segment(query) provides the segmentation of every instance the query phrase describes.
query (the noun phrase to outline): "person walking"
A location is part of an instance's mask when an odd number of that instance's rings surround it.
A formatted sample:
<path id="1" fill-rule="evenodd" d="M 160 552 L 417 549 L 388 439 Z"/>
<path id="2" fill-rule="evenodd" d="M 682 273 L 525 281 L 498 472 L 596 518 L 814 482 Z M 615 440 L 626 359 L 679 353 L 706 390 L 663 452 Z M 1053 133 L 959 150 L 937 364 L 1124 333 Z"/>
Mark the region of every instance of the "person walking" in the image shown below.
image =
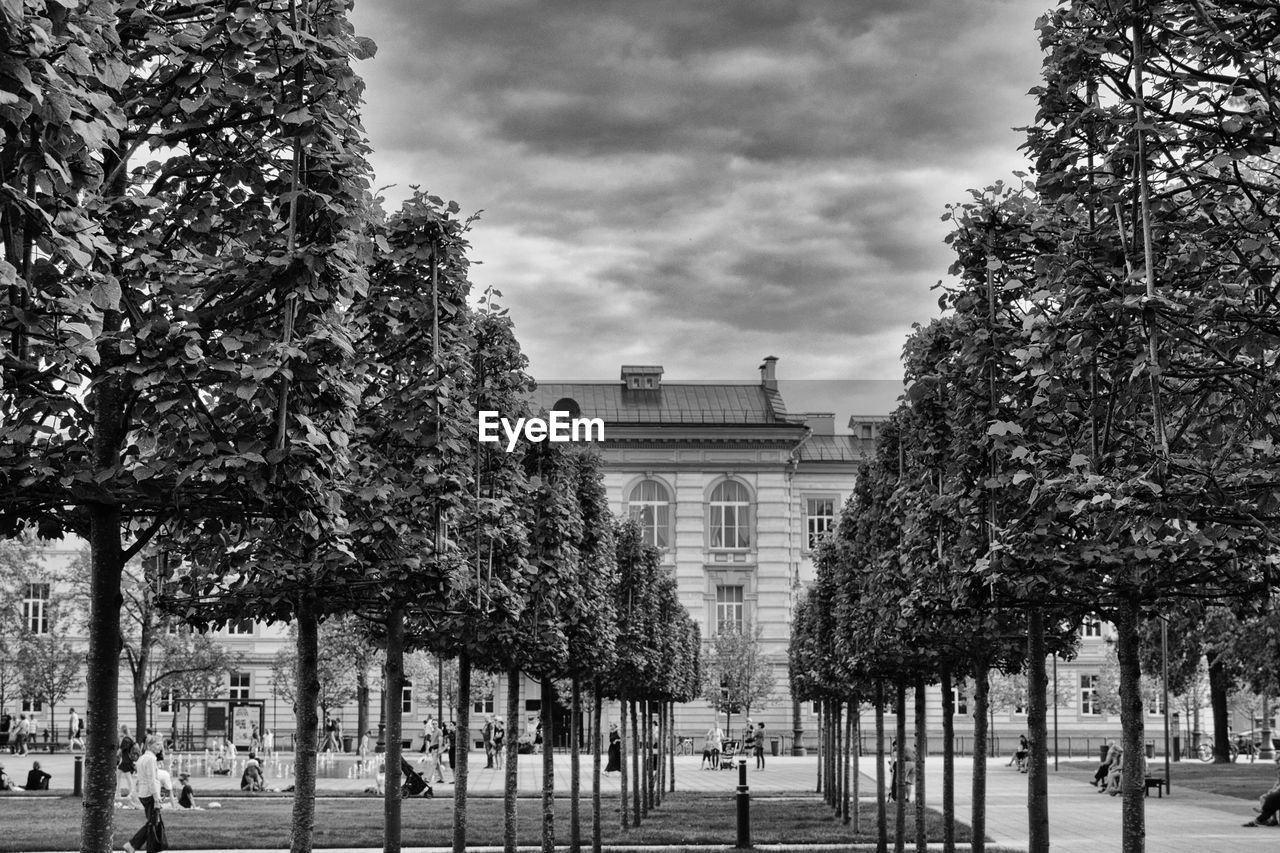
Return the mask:
<path id="1" fill-rule="evenodd" d="M 15 752 L 19 755 L 25 756 L 28 752 L 27 745 L 31 732 L 31 722 L 25 713 L 21 714 L 15 732 L 15 742 L 14 746 Z"/>
<path id="2" fill-rule="evenodd" d="M 145 748 L 136 764 L 137 782 L 135 792 L 145 812 L 146 820 L 144 824 L 124 846 L 125 853 L 133 853 L 137 850 L 144 850 L 148 853 L 159 853 L 166 847 L 163 843 L 163 826 L 157 802 L 160 794 L 160 785 L 158 773 L 158 755 L 163 747 L 162 741 L 157 735 L 149 735 L 145 743 Z"/>
<path id="3" fill-rule="evenodd" d="M 85 722 L 84 718 L 77 717 L 76 722 L 76 726 L 70 739 L 68 747 L 70 751 L 75 751 L 77 748 L 83 751 L 85 747 L 84 742 L 84 736 Z"/>
<path id="4" fill-rule="evenodd" d="M 80 721 L 76 711 L 73 707 L 69 712 L 68 729 L 68 734 L 67 739 L 69 745 L 76 737 Z"/>
<path id="5" fill-rule="evenodd" d="M 505 742 L 505 722 L 500 718 L 495 718 L 494 723 L 494 728 L 492 736 L 493 747 L 494 769 L 503 769 L 505 764 L 505 754 L 504 750 Z"/>
<path id="6" fill-rule="evenodd" d="M 765 768 L 764 744 L 765 740 L 765 722 L 759 722 L 754 737 L 754 752 L 756 767 L 757 770 L 763 771 Z"/>
<path id="7" fill-rule="evenodd" d="M 121 738 L 119 744 L 119 757 L 117 769 L 117 793 L 123 800 L 122 808 L 136 808 L 135 802 L 137 801 L 135 778 L 136 766 L 134 752 L 136 745 L 133 739 L 129 736 L 127 726 L 121 726 L 120 732 Z"/>
<path id="8" fill-rule="evenodd" d="M 621 737 L 617 723 L 610 723 L 607 767 L 605 767 L 605 772 L 619 772 L 621 769 Z"/>
<path id="9" fill-rule="evenodd" d="M 715 770 L 719 768 L 720 760 L 721 746 L 723 739 L 723 732 L 714 722 L 706 732 L 700 769 L 708 769 Z"/>
<path id="10" fill-rule="evenodd" d="M 482 738 L 486 756 L 486 769 L 492 769 L 494 766 L 493 741 L 494 718 L 492 714 L 486 716 L 486 721 L 482 730 Z"/>

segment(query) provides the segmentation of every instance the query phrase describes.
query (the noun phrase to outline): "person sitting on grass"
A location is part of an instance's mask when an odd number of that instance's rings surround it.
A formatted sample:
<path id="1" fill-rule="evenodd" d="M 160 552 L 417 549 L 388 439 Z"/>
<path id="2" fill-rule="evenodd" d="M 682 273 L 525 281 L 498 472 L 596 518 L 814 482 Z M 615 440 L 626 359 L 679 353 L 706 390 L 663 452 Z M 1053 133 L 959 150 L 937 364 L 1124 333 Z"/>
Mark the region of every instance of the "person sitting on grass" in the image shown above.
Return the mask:
<path id="1" fill-rule="evenodd" d="M 1245 827 L 1264 826 L 1277 826 L 1277 813 L 1280 809 L 1280 754 L 1276 758 L 1277 766 L 1277 781 L 1270 789 L 1259 797 L 1259 805 L 1256 810 L 1260 812 L 1258 817 L 1244 824 Z"/>
<path id="2" fill-rule="evenodd" d="M 179 773 L 180 792 L 177 799 L 178 807 L 184 809 L 195 809 L 194 792 L 192 787 L 189 783 L 189 774 L 185 772 Z"/>
<path id="3" fill-rule="evenodd" d="M 38 790 L 48 790 L 51 775 L 42 770 L 39 762 L 35 761 L 31 770 L 29 771 L 25 786 L 25 790 L 29 791 Z"/>
<path id="4" fill-rule="evenodd" d="M 5 771 L 4 765 L 0 763 L 0 792 L 16 790 L 16 787 L 11 777 L 9 777 Z"/>
<path id="5" fill-rule="evenodd" d="M 240 785 L 242 791 L 255 792 L 261 792 L 265 790 L 265 785 L 261 770 L 255 756 L 251 755 L 246 761 Z"/>

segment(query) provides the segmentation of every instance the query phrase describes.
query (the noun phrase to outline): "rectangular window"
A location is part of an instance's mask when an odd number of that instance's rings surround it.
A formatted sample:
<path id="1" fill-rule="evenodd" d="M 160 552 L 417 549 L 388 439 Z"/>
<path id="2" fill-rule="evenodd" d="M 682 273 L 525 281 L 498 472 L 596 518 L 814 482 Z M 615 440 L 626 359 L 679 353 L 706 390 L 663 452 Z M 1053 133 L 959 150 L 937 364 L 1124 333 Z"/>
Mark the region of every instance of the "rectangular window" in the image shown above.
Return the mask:
<path id="1" fill-rule="evenodd" d="M 48 583 L 27 583 L 22 604 L 22 617 L 27 630 L 32 633 L 39 635 L 48 634 L 50 629 L 49 612 L 50 587 Z"/>
<path id="2" fill-rule="evenodd" d="M 411 683 L 407 683 L 402 686 L 401 703 L 403 713 L 413 713 L 413 687 Z"/>
<path id="3" fill-rule="evenodd" d="M 748 518 L 750 507 L 733 505 L 716 505 L 712 504 L 712 548 L 751 548 L 750 522 Z"/>
<path id="4" fill-rule="evenodd" d="M 251 673 L 238 673 L 232 673 L 229 677 L 229 684 L 228 697 L 233 700 L 244 699 L 250 699 Z"/>
<path id="5" fill-rule="evenodd" d="M 1145 691 L 1144 696 L 1144 705 L 1147 716 L 1162 717 L 1164 714 L 1163 697 L 1163 692 L 1158 686 L 1154 686 Z"/>
<path id="6" fill-rule="evenodd" d="M 172 713 L 175 709 L 176 692 L 171 689 L 165 690 L 160 693 L 158 706 L 161 713 Z"/>
<path id="7" fill-rule="evenodd" d="M 252 619 L 240 619 L 228 622 L 226 629 L 227 635 L 253 635 L 254 631 L 254 624 Z"/>
<path id="8" fill-rule="evenodd" d="M 43 711 L 43 704 L 42 700 L 36 700 L 24 699 L 21 705 L 22 712 L 34 712 L 38 713 Z"/>
<path id="9" fill-rule="evenodd" d="M 834 526 L 835 514 L 835 500 L 831 498 L 807 498 L 806 505 L 807 549 L 812 550 L 824 534 Z"/>
<path id="10" fill-rule="evenodd" d="M 963 685 L 958 685 L 953 688 L 954 713 L 957 715 L 968 715 L 967 693 Z"/>
<path id="11" fill-rule="evenodd" d="M 1082 636 L 1088 638 L 1102 638 L 1102 622 L 1094 619 L 1086 620 L 1082 628 Z"/>
<path id="12" fill-rule="evenodd" d="M 744 588 L 740 585 L 732 586 L 716 586 L 716 628 L 717 632 L 729 629 L 736 630 L 741 629 L 744 619 Z"/>
<path id="13" fill-rule="evenodd" d="M 490 714 L 494 713 L 494 697 L 491 695 L 473 703 L 473 712 L 481 714 Z"/>
<path id="14" fill-rule="evenodd" d="M 1099 675 L 1080 675 L 1079 707 L 1081 715 L 1101 715 L 1102 711 L 1099 706 L 1098 695 Z"/>

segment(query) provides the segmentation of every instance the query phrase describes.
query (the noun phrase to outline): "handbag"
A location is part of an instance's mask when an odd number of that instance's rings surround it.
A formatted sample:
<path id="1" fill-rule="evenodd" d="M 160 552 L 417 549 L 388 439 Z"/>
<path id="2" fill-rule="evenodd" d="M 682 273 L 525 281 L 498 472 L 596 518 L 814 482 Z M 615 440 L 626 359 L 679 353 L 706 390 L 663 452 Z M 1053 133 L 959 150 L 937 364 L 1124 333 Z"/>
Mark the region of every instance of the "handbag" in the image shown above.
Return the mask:
<path id="1" fill-rule="evenodd" d="M 154 818 L 147 826 L 146 853 L 160 853 L 168 849 L 167 832 L 158 808 L 153 812 Z"/>

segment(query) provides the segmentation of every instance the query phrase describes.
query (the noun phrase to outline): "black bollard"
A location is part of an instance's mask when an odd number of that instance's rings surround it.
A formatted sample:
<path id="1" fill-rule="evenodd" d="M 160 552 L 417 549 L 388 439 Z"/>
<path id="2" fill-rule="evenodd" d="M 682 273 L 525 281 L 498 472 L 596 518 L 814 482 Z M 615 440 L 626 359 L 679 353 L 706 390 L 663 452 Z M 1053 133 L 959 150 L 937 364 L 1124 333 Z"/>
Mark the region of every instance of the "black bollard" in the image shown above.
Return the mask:
<path id="1" fill-rule="evenodd" d="M 73 796 L 78 797 L 82 797 L 83 781 L 83 757 L 77 754 L 74 758 L 73 785 Z"/>
<path id="2" fill-rule="evenodd" d="M 749 787 L 747 783 L 747 767 L 745 758 L 739 760 L 739 782 L 736 795 L 737 833 L 735 848 L 746 849 L 751 847 L 750 816 L 750 800 Z"/>

